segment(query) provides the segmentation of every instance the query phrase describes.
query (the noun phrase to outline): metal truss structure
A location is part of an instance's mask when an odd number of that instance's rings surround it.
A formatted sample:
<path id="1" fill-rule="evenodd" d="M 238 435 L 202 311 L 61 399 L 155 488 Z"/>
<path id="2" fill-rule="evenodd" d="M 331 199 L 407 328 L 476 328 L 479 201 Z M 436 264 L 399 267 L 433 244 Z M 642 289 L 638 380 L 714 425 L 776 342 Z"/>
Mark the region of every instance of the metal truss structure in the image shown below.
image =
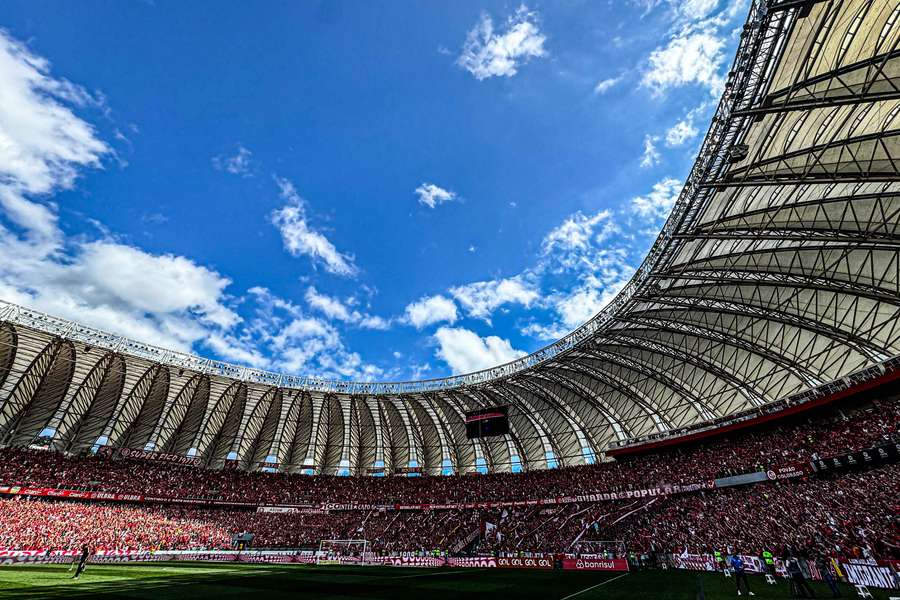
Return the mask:
<path id="1" fill-rule="evenodd" d="M 317 473 L 395 471 L 415 465 L 429 472 L 542 468 L 591 462 L 609 447 L 812 395 L 876 375 L 900 355 L 900 6 L 896 0 L 755 0 L 721 100 L 692 171 L 663 230 L 631 282 L 599 315 L 565 338 L 525 358 L 485 371 L 443 379 L 398 383 L 340 382 L 270 373 L 164 350 L 6 303 L 0 303 L 0 445 L 29 445 L 43 432 L 52 432 L 51 447 L 72 452 L 103 442 L 116 446 L 195 454 L 215 468 L 231 457 L 247 469 L 269 467 Z M 476 441 L 466 439 L 463 412 L 499 404 L 510 404 L 510 434 Z"/>

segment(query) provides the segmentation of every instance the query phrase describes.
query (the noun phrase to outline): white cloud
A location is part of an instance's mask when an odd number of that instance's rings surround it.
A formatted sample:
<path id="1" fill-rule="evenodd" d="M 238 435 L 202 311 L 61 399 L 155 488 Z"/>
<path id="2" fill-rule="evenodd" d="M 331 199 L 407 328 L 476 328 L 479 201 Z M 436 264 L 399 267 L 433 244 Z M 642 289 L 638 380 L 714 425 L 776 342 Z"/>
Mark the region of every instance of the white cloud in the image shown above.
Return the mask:
<path id="1" fill-rule="evenodd" d="M 719 4 L 719 0 L 679 0 L 676 2 L 670 2 L 682 19 L 700 20 L 704 18 L 712 12 Z"/>
<path id="2" fill-rule="evenodd" d="M 594 93 L 600 95 L 604 94 L 618 84 L 622 79 L 622 75 L 617 77 L 604 79 L 599 81 L 594 88 Z"/>
<path id="3" fill-rule="evenodd" d="M 432 183 L 423 183 L 414 191 L 418 196 L 419 203 L 433 209 L 438 205 L 443 203 L 452 201 L 458 198 L 456 193 L 442 188 Z"/>
<path id="4" fill-rule="evenodd" d="M 96 99 L 82 88 L 65 80 L 50 77 L 48 61 L 33 54 L 23 45 L 0 30 L 0 206 L 8 219 L 23 229 L 32 240 L 52 244 L 60 238 L 55 210 L 34 200 L 34 196 L 44 196 L 72 186 L 81 167 L 98 167 L 103 156 L 110 153 L 110 148 L 98 138 L 93 127 L 75 115 L 70 106 L 100 105 L 102 101 Z"/>
<path id="5" fill-rule="evenodd" d="M 75 115 L 70 106 L 105 106 L 79 86 L 49 75 L 49 64 L 0 30 L 0 200 L 4 216 L 21 229 L 19 234 L 0 224 L 0 296 L 8 300 L 134 338 L 175 349 L 190 350 L 195 342 L 205 339 L 210 332 L 233 328 L 240 318 L 227 306 L 225 290 L 231 282 L 221 275 L 186 258 L 172 255 L 157 255 L 111 240 L 89 241 L 82 238 L 66 241 L 58 226 L 55 206 L 33 200 L 72 186 L 81 167 L 99 167 L 101 158 L 112 151 L 97 135 L 93 127 Z M 97 222 L 102 234 L 108 238 L 105 227 Z"/>
<path id="6" fill-rule="evenodd" d="M 648 61 L 648 68 L 644 71 L 641 84 L 659 95 L 671 88 L 692 84 L 699 84 L 707 87 L 711 95 L 716 96 L 720 93 L 723 83 L 720 72 L 724 58 L 723 51 L 725 40 L 717 34 L 714 26 L 710 26 L 705 30 L 688 30 L 675 35 L 666 46 L 657 48 L 651 52 Z"/>
<path id="7" fill-rule="evenodd" d="M 630 3 L 634 5 L 639 7 L 643 11 L 643 15 L 649 14 L 655 7 L 661 4 L 662 0 L 630 0 Z"/>
<path id="8" fill-rule="evenodd" d="M 668 11 L 668 16 L 675 21 L 676 24 L 684 24 L 685 22 L 698 21 L 705 18 L 717 8 L 720 0 L 665 0 L 666 7 Z M 658 6 L 662 5 L 664 0 L 630 0 L 630 3 L 635 5 L 643 10 L 644 15 L 648 14 Z M 744 0 L 732 0 L 735 2 L 742 4 Z M 730 6 L 729 11 L 734 9 Z"/>
<path id="9" fill-rule="evenodd" d="M 539 305 L 556 310 L 566 297 L 581 288 L 604 286 L 622 277 L 622 273 L 628 270 L 626 252 L 620 245 L 623 241 L 620 230 L 610 210 L 603 210 L 593 215 L 584 215 L 580 212 L 576 213 L 546 235 L 542 244 L 542 257 L 536 270 L 537 274 L 543 278 L 545 287 L 550 289 L 543 292 Z M 562 325 L 557 323 L 548 327 L 556 332 L 569 329 L 568 324 Z"/>
<path id="10" fill-rule="evenodd" d="M 665 140 L 668 147 L 676 147 L 682 145 L 689 140 L 695 137 L 699 132 L 693 123 L 691 119 L 687 118 L 679 121 L 666 132 Z"/>
<path id="11" fill-rule="evenodd" d="M 354 277 L 358 272 L 353 256 L 339 252 L 334 245 L 322 234 L 309 226 L 306 214 L 304 201 L 297 192 L 291 181 L 276 176 L 276 181 L 279 186 L 282 198 L 287 201 L 286 205 L 272 212 L 271 217 L 272 222 L 280 231 L 285 249 L 293 256 L 305 255 L 322 264 L 327 272 L 347 277 Z"/>
<path id="12" fill-rule="evenodd" d="M 405 321 L 419 329 L 438 322 L 445 322 L 454 323 L 458 318 L 457 308 L 455 303 L 450 299 L 440 295 L 425 297 L 406 306 L 405 311 Z"/>
<path id="13" fill-rule="evenodd" d="M 303 316 L 292 320 L 271 338 L 276 349 L 282 351 L 289 349 L 295 342 L 306 340 L 313 340 L 322 345 L 322 349 L 332 348 L 337 345 L 339 337 L 337 331 L 326 322 L 316 318 Z"/>
<path id="14" fill-rule="evenodd" d="M 496 336 L 489 336 L 482 338 L 472 331 L 464 328 L 441 327 L 436 332 L 434 337 L 439 347 L 435 355 L 448 364 L 452 370 L 454 374 L 467 373 L 488 368 L 509 362 L 526 354 L 522 351 L 514 349 L 509 341 Z"/>
<path id="15" fill-rule="evenodd" d="M 310 307 L 320 312 L 330 319 L 354 324 L 365 329 L 387 330 L 390 326 L 390 321 L 381 317 L 366 314 L 352 308 L 338 298 L 319 293 L 315 287 L 309 287 L 305 294 L 305 300 Z M 350 302 L 356 302 L 351 297 Z"/>
<path id="16" fill-rule="evenodd" d="M 695 137 L 699 134 L 699 130 L 694 124 L 697 119 L 706 119 L 709 111 L 717 105 L 715 99 L 707 99 L 688 111 L 686 115 L 674 125 L 667 130 L 665 138 L 667 147 L 676 147 L 682 145 Z"/>
<path id="17" fill-rule="evenodd" d="M 379 378 L 384 374 L 382 369 L 375 365 L 364 363 L 358 353 L 349 351 L 345 346 L 337 329 L 329 323 L 304 313 L 300 307 L 271 293 L 268 289 L 256 287 L 248 290 L 257 307 L 256 314 L 246 333 L 250 345 L 266 347 L 272 357 L 268 362 L 268 368 L 291 373 L 310 374 L 327 378 L 350 378 L 360 380 L 370 380 Z"/>
<path id="18" fill-rule="evenodd" d="M 365 329 L 382 330 L 388 330 L 391 326 L 391 320 L 375 315 L 369 315 L 365 314 L 358 322 L 359 326 Z"/>
<path id="19" fill-rule="evenodd" d="M 450 292 L 454 297 L 466 310 L 469 315 L 473 317 L 488 320 L 493 311 L 504 304 L 513 303 L 520 304 L 527 307 L 539 298 L 539 292 L 530 284 L 524 281 L 522 277 L 514 277 L 505 279 L 476 282 L 461 286 L 451 288 Z"/>
<path id="20" fill-rule="evenodd" d="M 536 339 L 546 341 L 557 341 L 571 331 L 557 322 L 547 324 L 533 321 L 520 328 L 520 334 Z"/>
<path id="21" fill-rule="evenodd" d="M 204 344 L 209 348 L 219 357 L 224 360 L 250 366 L 256 368 L 266 368 L 271 366 L 271 362 L 251 340 L 241 338 L 229 333 L 213 332 L 204 339 Z"/>
<path id="22" fill-rule="evenodd" d="M 601 241 L 612 232 L 614 225 L 611 218 L 613 213 L 608 210 L 602 210 L 592 215 L 585 215 L 579 211 L 567 218 L 563 223 L 552 230 L 545 236 L 542 242 L 542 254 L 547 255 L 554 253 L 560 256 L 567 267 L 574 266 L 574 262 L 577 258 L 576 254 L 587 251 L 596 241 Z M 595 239 L 595 229 L 602 226 L 597 234 Z"/>
<path id="23" fill-rule="evenodd" d="M 520 65 L 526 63 L 531 59 L 545 56 L 548 52 L 543 48 L 546 37 L 540 30 L 538 12 L 529 10 L 523 3 L 516 12 L 507 19 L 505 28 L 502 32 L 494 30 L 493 22 L 489 14 L 483 13 L 474 28 L 469 32 L 461 54 L 456 63 L 473 75 L 476 79 L 481 80 L 496 76 L 510 77 L 516 74 Z"/>
<path id="24" fill-rule="evenodd" d="M 650 168 L 660 163 L 661 156 L 656 147 L 655 143 L 659 140 L 658 136 L 654 136 L 646 135 L 644 141 L 644 150 L 641 158 L 640 165 L 643 168 Z"/>
<path id="25" fill-rule="evenodd" d="M 632 277 L 643 252 L 642 240 L 657 233 L 657 221 L 667 216 L 681 189 L 680 181 L 668 177 L 654 185 L 648 194 L 631 199 L 623 211 L 603 210 L 589 216 L 576 212 L 547 234 L 543 240 L 541 259 L 529 273 L 540 285 L 540 297 L 534 306 L 551 311 L 553 317 L 525 318 L 520 330 L 522 334 L 542 340 L 558 339 L 580 326 L 595 315 L 614 298 Z M 625 224 L 619 225 L 619 218 L 625 219 Z M 635 215 L 643 218 L 636 223 Z"/>
<path id="26" fill-rule="evenodd" d="M 410 366 L 410 375 L 413 380 L 417 380 L 421 379 L 427 375 L 431 370 L 431 366 L 427 363 L 423 363 L 421 364 L 414 364 Z"/>
<path id="27" fill-rule="evenodd" d="M 745 11 L 747 0 L 727 0 L 719 11 L 721 0 L 666 0 L 668 16 L 671 21 L 670 38 L 666 45 L 655 48 L 649 56 L 642 77 L 641 85 L 652 90 L 655 95 L 661 95 L 672 88 L 689 85 L 699 85 L 707 88 L 712 98 L 719 98 L 724 84 L 723 69 L 725 58 L 724 49 L 729 36 L 733 36 L 737 30 L 732 25 L 736 17 Z M 660 4 L 660 0 L 644 0 L 643 4 L 648 10 Z"/>
<path id="28" fill-rule="evenodd" d="M 230 156 L 221 155 L 213 158 L 212 163 L 215 169 L 243 177 L 252 177 L 252 152 L 243 146 L 239 144 L 236 153 Z"/>
<path id="29" fill-rule="evenodd" d="M 272 338 L 276 367 L 290 373 L 307 373 L 311 371 L 318 376 L 327 363 L 327 372 L 353 372 L 358 364 L 358 356 L 345 356 L 339 361 L 329 354 L 339 352 L 346 354 L 336 329 L 324 321 L 303 315 L 290 321 Z"/>
<path id="30" fill-rule="evenodd" d="M 71 284 L 84 286 L 85 296 L 92 296 L 95 304 L 110 304 L 123 303 L 140 311 L 156 313 L 191 311 L 203 319 L 223 328 L 229 328 L 238 321 L 237 315 L 220 304 L 224 290 L 231 282 L 217 273 L 184 257 L 171 255 L 153 255 L 133 247 L 105 242 L 95 242 L 84 245 L 78 261 L 71 267 L 77 279 Z"/>
<path id="31" fill-rule="evenodd" d="M 100 223 L 95 223 L 105 239 L 91 241 L 84 236 L 67 240 L 57 225 L 56 207 L 32 199 L 72 186 L 80 168 L 99 166 L 101 157 L 111 152 L 90 127 L 63 104 L 99 104 L 78 86 L 48 76 L 48 62 L 34 56 L 0 30 L 0 199 L 5 217 L 20 227 L 19 234 L 0 223 L 0 298 L 166 348 L 190 352 L 202 344 L 223 358 L 258 367 L 311 372 L 317 375 L 366 379 L 381 376 L 381 370 L 345 348 L 339 334 L 331 325 L 306 315 L 296 306 L 260 288 L 251 288 L 241 300 L 253 316 L 249 323 L 231 308 L 240 301 L 226 293 L 232 282 L 220 273 L 183 256 L 150 253 L 119 241 Z M 289 182 L 281 182 L 283 194 L 295 208 L 302 204 Z M 359 315 L 359 326 L 377 322 L 378 317 Z M 332 268 L 353 266 L 332 257 Z M 289 214 L 284 216 L 286 225 L 293 223 Z"/>
<path id="32" fill-rule="evenodd" d="M 153 255 L 133 247 L 106 241 L 91 242 L 77 245 L 75 255 L 62 259 L 7 237 L 0 237 L 0 297 L 136 339 L 188 352 L 194 343 L 205 339 L 209 332 L 228 330 L 241 320 L 226 304 L 225 290 L 231 282 L 227 278 L 186 258 L 170 255 Z"/>
<path id="33" fill-rule="evenodd" d="M 557 339 L 579 327 L 599 312 L 627 284 L 634 272 L 626 248 L 620 246 L 609 248 L 593 248 L 580 254 L 582 260 L 575 265 L 574 271 L 567 272 L 568 277 L 574 277 L 577 283 L 566 287 L 559 291 L 547 293 L 542 304 L 556 313 L 556 318 L 548 324 L 533 321 L 524 326 L 521 331 L 525 335 L 544 340 Z"/>
<path id="34" fill-rule="evenodd" d="M 681 181 L 673 178 L 666 178 L 653 185 L 652 189 L 646 196 L 640 196 L 632 198 L 632 209 L 641 217 L 655 221 L 663 219 L 668 215 L 677 199 L 682 187 Z"/>
<path id="35" fill-rule="evenodd" d="M 317 309 L 329 318 L 344 321 L 349 321 L 352 317 L 351 311 L 337 298 L 321 294 L 317 291 L 315 287 L 309 287 L 306 292 L 305 298 L 308 304 L 313 308 Z"/>
<path id="36" fill-rule="evenodd" d="M 146 224 L 153 225 L 162 225 L 168 222 L 169 218 L 165 214 L 158 212 L 151 212 L 142 214 L 141 218 L 141 222 Z"/>
<path id="37" fill-rule="evenodd" d="M 570 295 L 563 297 L 556 302 L 555 308 L 560 317 L 561 321 L 566 327 L 570 331 L 585 323 L 594 316 L 611 301 L 627 282 L 631 273 L 630 269 L 625 269 L 625 276 L 621 276 L 607 282 L 597 278 L 593 279 L 586 285 L 573 291 Z"/>

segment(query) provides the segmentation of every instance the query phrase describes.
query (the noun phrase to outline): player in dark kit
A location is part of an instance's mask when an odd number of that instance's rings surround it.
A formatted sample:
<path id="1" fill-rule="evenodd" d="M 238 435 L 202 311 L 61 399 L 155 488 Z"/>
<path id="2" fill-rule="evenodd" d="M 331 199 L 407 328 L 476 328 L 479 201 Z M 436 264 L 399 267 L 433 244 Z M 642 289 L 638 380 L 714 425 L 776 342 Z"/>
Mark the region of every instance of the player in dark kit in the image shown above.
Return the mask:
<path id="1" fill-rule="evenodd" d="M 90 550 L 86 544 L 82 546 L 82 552 L 80 556 L 79 562 L 73 579 L 80 578 L 81 573 L 85 570 L 87 561 L 90 555 Z"/>

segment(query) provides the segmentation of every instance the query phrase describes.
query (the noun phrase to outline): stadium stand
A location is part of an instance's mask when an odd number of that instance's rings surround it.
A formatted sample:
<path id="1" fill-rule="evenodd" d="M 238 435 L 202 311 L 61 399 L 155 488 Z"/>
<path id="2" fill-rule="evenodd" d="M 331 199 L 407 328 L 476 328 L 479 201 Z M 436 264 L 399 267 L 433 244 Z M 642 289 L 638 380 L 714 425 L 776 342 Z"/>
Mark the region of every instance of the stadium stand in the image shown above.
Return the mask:
<path id="1" fill-rule="evenodd" d="M 779 465 L 809 464 L 824 457 L 900 442 L 900 401 L 880 398 L 857 407 L 834 406 L 803 417 L 683 447 L 669 448 L 602 464 L 513 474 L 436 477 L 335 477 L 217 471 L 148 460 L 66 456 L 45 450 L 5 449 L 0 452 L 0 483 L 9 486 L 116 493 L 170 500 L 136 504 L 35 499 L 0 499 L 0 546 L 29 549 L 78 547 L 86 538 L 104 549 L 165 549 L 228 548 L 235 533 L 253 532 L 256 547 L 312 548 L 322 539 L 366 539 L 381 553 L 449 551 L 455 547 L 483 553 L 566 553 L 580 539 L 618 539 L 640 552 L 707 551 L 717 547 L 741 548 L 757 553 L 767 548 L 782 552 L 789 547 L 831 555 L 899 558 L 897 491 L 900 487 L 900 466 L 889 464 L 864 472 L 816 474 L 808 471 L 794 480 L 757 482 L 733 487 L 699 487 L 688 492 L 603 500 L 589 499 L 550 504 L 422 510 L 416 506 L 476 502 L 518 502 L 645 489 L 668 484 L 683 484 L 763 471 Z M 257 504 L 288 505 L 301 502 L 306 507 L 292 512 L 256 512 Z M 197 507 L 175 502 L 197 500 Z M 477 531 L 472 544 L 464 543 Z"/>
<path id="2" fill-rule="evenodd" d="M 818 457 L 875 446 L 897 431 L 900 418 L 898 403 L 893 400 L 876 400 L 862 409 L 851 411 L 830 410 L 809 418 L 755 431 L 746 431 L 695 445 L 597 464 L 514 474 L 497 474 L 436 477 L 373 477 L 305 476 L 297 474 L 218 471 L 136 459 L 107 460 L 96 456 L 68 457 L 54 452 L 9 448 L 0 450 L 0 482 L 7 485 L 23 485 L 141 495 L 158 498 L 189 498 L 240 502 L 294 504 L 371 504 L 375 498 L 384 503 L 407 504 L 443 504 L 454 502 L 521 500 L 649 487 L 660 483 L 685 484 L 752 471 L 783 463 L 812 460 Z"/>

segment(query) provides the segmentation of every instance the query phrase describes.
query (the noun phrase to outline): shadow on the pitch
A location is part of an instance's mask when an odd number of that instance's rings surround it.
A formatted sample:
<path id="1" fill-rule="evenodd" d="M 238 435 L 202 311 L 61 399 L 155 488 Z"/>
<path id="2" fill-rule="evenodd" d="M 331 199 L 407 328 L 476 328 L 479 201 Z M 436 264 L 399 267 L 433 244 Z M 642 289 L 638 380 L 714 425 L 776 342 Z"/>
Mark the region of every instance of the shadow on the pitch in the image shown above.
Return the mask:
<path id="1" fill-rule="evenodd" d="M 77 581 L 65 579 L 56 584 L 0 590 L 0 598 L 13 598 L 26 600 L 87 599 L 109 600 L 125 598 L 155 600 L 207 599 L 228 600 L 232 598 L 301 597 L 310 599 L 343 598 L 407 600 L 411 599 L 446 600 L 460 598 L 491 598 L 506 597 L 510 593 L 521 600 L 557 598 L 563 589 L 577 590 L 589 585 L 588 580 L 576 573 L 564 584 L 555 577 L 540 573 L 518 573 L 513 577 L 506 573 L 472 569 L 465 572 L 436 571 L 432 573 L 424 571 L 413 573 L 405 569 L 382 569 L 362 571 L 309 567 L 262 567 L 236 573 L 213 568 L 206 572 L 179 575 L 169 572 L 123 580 L 91 579 L 91 568 Z M 65 574 L 60 570 L 47 570 L 58 577 Z"/>

